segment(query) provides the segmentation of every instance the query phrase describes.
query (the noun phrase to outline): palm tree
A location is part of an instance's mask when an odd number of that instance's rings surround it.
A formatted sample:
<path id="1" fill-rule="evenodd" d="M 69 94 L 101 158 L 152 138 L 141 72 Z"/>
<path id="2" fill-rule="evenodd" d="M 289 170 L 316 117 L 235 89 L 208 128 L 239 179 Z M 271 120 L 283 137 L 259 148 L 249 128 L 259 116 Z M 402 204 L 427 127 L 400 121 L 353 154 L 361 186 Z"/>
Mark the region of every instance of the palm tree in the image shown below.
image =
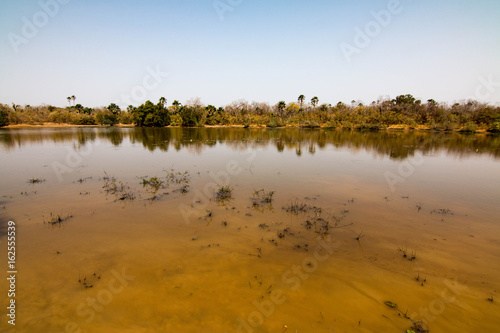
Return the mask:
<path id="1" fill-rule="evenodd" d="M 320 99 L 316 96 L 311 99 L 311 103 L 313 106 L 314 107 L 318 104 L 319 100 Z"/>
<path id="2" fill-rule="evenodd" d="M 284 101 L 279 101 L 277 105 L 278 111 L 280 115 L 281 118 L 283 116 L 283 112 L 286 107 L 286 102 Z"/>
<path id="3" fill-rule="evenodd" d="M 72 95 L 71 98 L 73 102 L 73 105 L 75 105 L 75 101 L 76 99 L 75 95 Z"/>
<path id="4" fill-rule="evenodd" d="M 298 101 L 300 104 L 300 109 L 302 109 L 304 100 L 305 100 L 305 96 L 302 94 L 298 97 Z"/>
<path id="5" fill-rule="evenodd" d="M 71 101 L 72 97 L 67 97 L 67 98 L 69 105 L 70 107 L 71 105 Z"/>
<path id="6" fill-rule="evenodd" d="M 159 100 L 159 103 L 162 108 L 164 107 L 167 102 L 166 98 L 165 97 L 161 97 Z"/>

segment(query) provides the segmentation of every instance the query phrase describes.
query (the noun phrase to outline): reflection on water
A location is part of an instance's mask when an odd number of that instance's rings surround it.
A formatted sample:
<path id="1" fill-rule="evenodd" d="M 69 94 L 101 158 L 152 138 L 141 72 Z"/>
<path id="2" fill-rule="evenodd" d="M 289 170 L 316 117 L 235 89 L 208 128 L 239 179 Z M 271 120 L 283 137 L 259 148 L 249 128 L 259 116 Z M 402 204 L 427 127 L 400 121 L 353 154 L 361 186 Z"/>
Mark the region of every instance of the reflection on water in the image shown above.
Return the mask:
<path id="1" fill-rule="evenodd" d="M 204 148 L 223 143 L 228 146 L 244 149 L 250 147 L 254 148 L 262 146 L 274 145 L 279 153 L 286 149 L 295 151 L 298 156 L 305 153 L 312 154 L 329 146 L 356 150 L 361 149 L 395 159 L 404 159 L 418 152 L 425 154 L 433 154 L 439 151 L 458 157 L 466 157 L 470 155 L 484 154 L 496 158 L 500 157 L 500 136 L 484 134 L 471 134 L 428 132 L 365 132 L 336 130 L 298 129 L 253 129 L 231 128 L 110 128 L 106 129 L 84 128 L 69 128 L 65 129 L 6 129 L 0 130 L 0 144 L 6 149 L 12 149 L 30 143 L 41 143 L 48 141 L 61 143 L 68 142 L 77 142 L 82 145 L 101 139 L 107 140 L 116 146 L 121 145 L 125 139 L 133 143 L 140 143 L 150 151 L 158 150 L 167 151 L 172 148 L 178 151 L 184 147 L 190 147 L 201 153 Z"/>
<path id="2" fill-rule="evenodd" d="M 66 128 L 62 129 L 0 129 L 0 258 L 7 258 L 4 223 L 10 218 L 17 223 L 17 321 L 15 329 L 2 320 L 0 332 L 406 332 L 420 320 L 433 332 L 495 332 L 500 326 L 498 303 L 500 256 L 500 208 L 499 137 L 437 133 L 369 132 L 287 129 L 220 129 Z M 213 192 L 222 184 L 228 185 L 232 195 L 218 201 Z M 7 282 L 2 278 L 0 293 L 6 296 Z M 0 297 L 0 307 L 7 308 L 7 297 Z M 33 177 L 44 181 L 29 183 Z M 386 175 L 393 175 L 390 185 Z"/>

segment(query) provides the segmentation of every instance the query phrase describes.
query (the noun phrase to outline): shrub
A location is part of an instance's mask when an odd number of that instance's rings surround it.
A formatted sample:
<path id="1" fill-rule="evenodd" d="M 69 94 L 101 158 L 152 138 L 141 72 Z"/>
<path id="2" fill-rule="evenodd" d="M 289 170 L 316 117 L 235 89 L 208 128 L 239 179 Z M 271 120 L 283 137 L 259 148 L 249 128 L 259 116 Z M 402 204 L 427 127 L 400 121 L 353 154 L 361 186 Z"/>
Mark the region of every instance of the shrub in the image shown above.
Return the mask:
<path id="1" fill-rule="evenodd" d="M 478 127 L 474 122 L 468 121 L 470 122 L 465 123 L 463 127 L 460 130 L 460 132 L 470 132 L 472 133 L 477 131 Z"/>
<path id="2" fill-rule="evenodd" d="M 9 108 L 2 104 L 0 104 L 0 127 L 6 126 L 9 125 Z"/>
<path id="3" fill-rule="evenodd" d="M 100 110 L 95 116 L 95 120 L 101 125 L 107 125 L 112 126 L 118 123 L 118 119 L 117 115 L 107 110 Z"/>
<path id="4" fill-rule="evenodd" d="M 489 132 L 496 133 L 500 133 L 500 121 L 497 121 L 493 123 L 488 129 Z"/>
<path id="5" fill-rule="evenodd" d="M 267 122 L 266 127 L 272 128 L 281 127 L 283 126 L 283 123 L 279 121 L 276 117 L 272 117 L 268 123 Z"/>
<path id="6" fill-rule="evenodd" d="M 119 123 L 124 124 L 132 124 L 133 122 L 133 117 L 131 113 L 126 111 L 121 111 L 118 117 Z"/>
<path id="7" fill-rule="evenodd" d="M 181 126 L 182 124 L 182 117 L 180 115 L 176 114 L 171 116 L 171 125 L 174 126 Z"/>
<path id="8" fill-rule="evenodd" d="M 84 114 L 82 115 L 77 115 L 73 118 L 72 123 L 72 124 L 79 125 L 96 125 L 96 121 L 94 117 L 89 115 Z"/>

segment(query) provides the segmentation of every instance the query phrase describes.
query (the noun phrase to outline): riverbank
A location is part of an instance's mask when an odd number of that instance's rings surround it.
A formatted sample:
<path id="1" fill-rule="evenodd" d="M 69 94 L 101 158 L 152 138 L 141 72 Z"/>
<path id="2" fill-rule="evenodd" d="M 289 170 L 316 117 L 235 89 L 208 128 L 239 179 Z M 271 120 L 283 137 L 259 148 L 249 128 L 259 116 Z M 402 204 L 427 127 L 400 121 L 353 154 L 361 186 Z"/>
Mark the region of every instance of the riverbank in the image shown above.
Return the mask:
<path id="1" fill-rule="evenodd" d="M 474 131 L 466 130 L 462 128 L 447 130 L 432 128 L 430 126 L 422 125 L 415 127 L 407 125 L 393 125 L 385 127 L 375 128 L 353 127 L 355 128 L 337 127 L 331 127 L 326 125 L 310 127 L 312 126 L 289 125 L 278 127 L 271 127 L 264 125 L 251 125 L 247 126 L 243 125 L 207 125 L 202 127 L 207 128 L 259 128 L 263 129 L 267 128 L 272 129 L 279 128 L 284 129 L 282 128 L 325 129 L 354 130 L 359 131 L 398 131 L 417 132 L 421 131 L 444 132 L 469 133 L 486 134 L 494 134 L 484 129 L 478 129 Z M 1 128 L 7 129 L 34 128 L 106 128 L 112 126 L 102 125 L 79 125 L 63 123 L 56 123 L 46 122 L 48 123 L 36 124 L 22 124 L 8 125 Z M 130 128 L 137 127 L 133 124 L 117 124 L 112 127 L 123 128 Z M 183 127 L 181 126 L 171 126 L 164 126 L 170 128 Z"/>

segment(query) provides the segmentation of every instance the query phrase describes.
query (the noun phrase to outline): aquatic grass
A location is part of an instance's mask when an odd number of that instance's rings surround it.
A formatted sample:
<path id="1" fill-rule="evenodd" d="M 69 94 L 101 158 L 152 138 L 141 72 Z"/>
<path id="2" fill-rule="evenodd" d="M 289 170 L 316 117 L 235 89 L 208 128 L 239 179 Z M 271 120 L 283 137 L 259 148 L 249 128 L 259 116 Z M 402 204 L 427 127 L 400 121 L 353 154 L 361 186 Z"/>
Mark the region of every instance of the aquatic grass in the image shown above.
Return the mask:
<path id="1" fill-rule="evenodd" d="M 160 188 L 164 188 L 166 187 L 164 183 L 164 181 L 157 177 L 153 177 L 147 178 L 147 177 L 142 179 L 142 184 L 143 188 L 145 188 L 147 192 L 152 194 L 151 198 L 148 199 L 152 200 L 156 200 L 157 196 L 156 195 Z"/>
<path id="2" fill-rule="evenodd" d="M 56 225 L 58 225 L 72 218 L 73 216 L 69 214 L 65 217 L 62 217 L 62 215 L 53 213 L 51 212 L 49 216 L 49 220 L 43 222 L 53 226 Z"/>
<path id="3" fill-rule="evenodd" d="M 46 181 L 45 179 L 37 178 L 30 178 L 27 182 L 31 184 L 38 184 L 42 183 Z"/>
<path id="4" fill-rule="evenodd" d="M 433 209 L 435 210 L 431 211 L 431 214 L 436 213 L 436 214 L 449 215 L 453 215 L 454 213 L 449 209 Z"/>
<path id="5" fill-rule="evenodd" d="M 254 192 L 251 199 L 252 201 L 253 206 L 258 206 L 264 204 L 268 204 L 272 203 L 273 199 L 273 195 L 275 194 L 275 191 L 270 191 L 266 192 L 263 188 L 259 190 L 254 190 Z"/>
<path id="6" fill-rule="evenodd" d="M 303 213 L 308 211 L 309 209 L 308 205 L 306 203 L 302 202 L 296 198 L 294 198 L 289 200 L 288 204 L 282 207 L 282 209 L 288 212 L 296 215 L 302 212 Z"/>
<path id="7" fill-rule="evenodd" d="M 231 186 L 227 185 L 218 185 L 218 189 L 216 190 L 214 194 L 215 198 L 216 201 L 220 202 L 227 201 L 233 198 L 232 195 L 233 189 L 235 189 Z"/>
<path id="8" fill-rule="evenodd" d="M 171 168 L 170 170 L 164 169 L 162 170 L 167 173 L 166 174 L 166 183 L 171 184 L 189 184 L 191 177 L 188 171 L 181 172 L 177 171 L 177 172 L 173 169 Z"/>
<path id="9" fill-rule="evenodd" d="M 107 194 L 111 194 L 117 197 L 115 201 L 134 200 L 136 195 L 131 191 L 130 192 L 130 187 L 121 181 L 118 181 L 115 177 L 111 177 L 105 172 L 105 176 L 103 177 L 104 183 L 103 187 L 102 187 Z"/>

